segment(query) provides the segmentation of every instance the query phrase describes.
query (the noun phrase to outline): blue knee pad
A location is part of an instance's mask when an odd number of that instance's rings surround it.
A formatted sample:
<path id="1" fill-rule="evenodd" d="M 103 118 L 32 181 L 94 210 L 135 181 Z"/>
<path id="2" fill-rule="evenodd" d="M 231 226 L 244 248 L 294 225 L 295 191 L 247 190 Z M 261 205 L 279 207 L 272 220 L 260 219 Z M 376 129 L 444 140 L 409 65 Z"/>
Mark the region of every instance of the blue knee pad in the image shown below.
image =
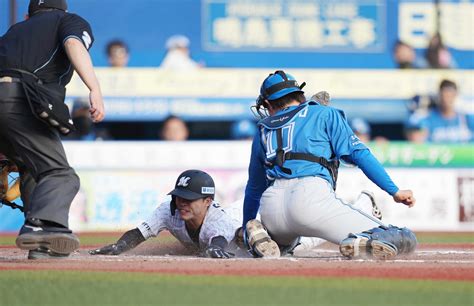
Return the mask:
<path id="1" fill-rule="evenodd" d="M 417 245 L 417 240 L 415 235 L 412 231 L 407 228 L 400 228 L 395 226 L 389 225 L 388 227 L 382 226 L 365 231 L 361 234 L 366 234 L 370 236 L 371 239 L 385 241 L 391 243 L 397 247 L 399 254 L 407 254 L 412 253 L 415 249 Z"/>

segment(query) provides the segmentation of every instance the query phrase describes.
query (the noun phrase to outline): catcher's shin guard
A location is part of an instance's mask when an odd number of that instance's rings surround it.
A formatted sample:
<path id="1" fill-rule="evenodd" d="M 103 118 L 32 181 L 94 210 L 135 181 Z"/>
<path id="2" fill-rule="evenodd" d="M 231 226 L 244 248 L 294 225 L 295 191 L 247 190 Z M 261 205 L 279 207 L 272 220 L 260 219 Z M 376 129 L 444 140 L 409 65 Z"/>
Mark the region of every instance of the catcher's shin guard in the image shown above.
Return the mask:
<path id="1" fill-rule="evenodd" d="M 280 250 L 276 242 L 271 239 L 267 231 L 261 222 L 255 219 L 254 219 L 247 222 L 246 226 L 245 235 L 245 240 L 255 257 L 274 258 L 280 257 Z"/>
<path id="2" fill-rule="evenodd" d="M 376 240 L 372 239 L 369 235 L 361 234 L 350 234 L 348 237 L 341 241 L 340 246 L 340 251 L 342 255 L 348 258 L 372 258 L 380 260 L 385 260 L 392 259 L 398 254 L 398 250 L 396 246 L 388 242 L 380 240 Z"/>
<path id="3" fill-rule="evenodd" d="M 396 246 L 398 250 L 399 254 L 409 254 L 415 251 L 417 244 L 417 240 L 415 235 L 412 231 L 407 228 L 402 228 L 391 225 L 387 226 L 380 226 L 363 232 L 363 234 L 369 234 L 372 239 L 377 240 L 385 241 L 390 243 Z"/>

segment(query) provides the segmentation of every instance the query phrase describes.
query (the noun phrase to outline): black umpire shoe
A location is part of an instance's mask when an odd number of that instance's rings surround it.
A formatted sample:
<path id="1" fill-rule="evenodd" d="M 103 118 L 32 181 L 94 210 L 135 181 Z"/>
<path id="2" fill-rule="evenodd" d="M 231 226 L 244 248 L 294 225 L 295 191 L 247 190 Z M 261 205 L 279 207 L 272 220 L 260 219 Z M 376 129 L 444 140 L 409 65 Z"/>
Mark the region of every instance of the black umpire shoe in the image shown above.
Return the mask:
<path id="1" fill-rule="evenodd" d="M 40 247 L 42 248 L 39 248 L 34 250 L 30 250 L 28 253 L 28 259 L 34 260 L 39 259 L 58 259 L 65 258 L 69 257 L 69 254 L 63 254 L 55 253 L 45 248 Z"/>
<path id="2" fill-rule="evenodd" d="M 48 225 L 44 222 L 38 219 L 28 219 L 22 227 L 16 240 L 16 244 L 20 249 L 37 251 L 42 252 L 46 251 L 47 254 L 52 254 L 67 255 L 79 248 L 79 239 L 67 228 Z"/>

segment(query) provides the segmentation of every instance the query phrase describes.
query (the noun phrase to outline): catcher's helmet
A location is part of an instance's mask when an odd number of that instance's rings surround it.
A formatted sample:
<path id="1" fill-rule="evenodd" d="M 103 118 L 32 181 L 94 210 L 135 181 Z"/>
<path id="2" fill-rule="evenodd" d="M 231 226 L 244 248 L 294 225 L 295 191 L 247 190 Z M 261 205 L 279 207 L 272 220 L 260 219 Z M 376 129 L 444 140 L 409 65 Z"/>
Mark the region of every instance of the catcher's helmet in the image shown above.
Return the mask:
<path id="1" fill-rule="evenodd" d="M 47 8 L 57 9 L 61 10 L 66 11 L 68 7 L 67 4 L 66 0 L 30 0 L 28 8 L 28 15 L 31 16 L 37 11 L 41 9 L 49 9 Z"/>
<path id="2" fill-rule="evenodd" d="M 275 100 L 293 92 L 303 92 L 301 89 L 305 86 L 305 82 L 300 86 L 296 80 L 292 75 L 288 74 L 281 70 L 278 70 L 274 73 L 269 75 L 263 82 L 260 89 L 260 95 L 265 99 L 270 101 Z"/>
<path id="3" fill-rule="evenodd" d="M 257 99 L 256 104 L 252 109 L 252 111 L 262 118 L 267 116 L 264 110 L 262 112 L 261 108 L 265 108 L 263 102 L 266 100 L 270 101 L 278 99 L 284 96 L 294 92 L 298 92 L 305 93 L 301 90 L 306 84 L 304 81 L 300 86 L 292 75 L 288 74 L 281 70 L 278 70 L 268 76 L 263 82 L 260 89 L 260 94 Z"/>

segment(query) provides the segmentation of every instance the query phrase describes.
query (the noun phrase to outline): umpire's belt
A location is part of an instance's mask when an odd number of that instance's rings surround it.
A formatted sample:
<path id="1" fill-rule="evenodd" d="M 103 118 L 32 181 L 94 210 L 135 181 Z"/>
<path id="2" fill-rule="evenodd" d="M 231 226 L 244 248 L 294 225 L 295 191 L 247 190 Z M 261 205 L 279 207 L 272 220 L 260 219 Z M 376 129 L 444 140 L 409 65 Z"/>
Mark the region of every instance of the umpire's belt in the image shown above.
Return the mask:
<path id="1" fill-rule="evenodd" d="M 13 77 L 7 76 L 3 76 L 5 77 L 0 77 L 0 83 L 17 83 L 21 82 L 21 79 Z"/>
<path id="2" fill-rule="evenodd" d="M 0 101 L 1 99 L 10 98 L 26 98 L 23 87 L 21 83 L 22 82 L 0 82 Z"/>

